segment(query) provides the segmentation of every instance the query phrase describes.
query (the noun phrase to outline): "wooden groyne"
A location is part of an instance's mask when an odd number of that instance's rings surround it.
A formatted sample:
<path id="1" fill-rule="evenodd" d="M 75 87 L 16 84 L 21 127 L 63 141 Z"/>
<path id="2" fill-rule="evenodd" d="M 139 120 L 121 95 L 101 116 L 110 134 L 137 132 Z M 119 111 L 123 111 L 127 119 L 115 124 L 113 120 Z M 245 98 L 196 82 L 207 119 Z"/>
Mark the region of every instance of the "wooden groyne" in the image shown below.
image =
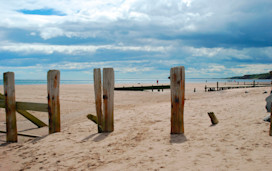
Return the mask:
<path id="1" fill-rule="evenodd" d="M 255 82 L 254 80 L 252 84 L 245 84 L 244 82 L 244 85 L 240 84 L 239 85 L 239 81 L 236 85 L 231 84 L 233 85 L 226 85 L 226 84 L 225 82 L 224 86 L 219 86 L 219 84 L 217 81 L 216 86 L 212 87 L 214 86 L 209 86 L 205 85 L 205 92 L 210 91 L 218 91 L 231 89 L 246 88 L 262 87 L 270 87 L 272 85 L 272 81 L 271 83 L 265 83 L 261 84 L 259 83 L 255 83 Z"/>
<path id="2" fill-rule="evenodd" d="M 170 85 L 152 85 L 150 86 L 139 86 L 123 87 L 115 87 L 114 90 L 121 91 L 139 91 L 150 90 L 154 91 L 152 90 L 158 90 L 158 91 L 162 90 L 163 91 L 165 89 L 170 89 Z"/>

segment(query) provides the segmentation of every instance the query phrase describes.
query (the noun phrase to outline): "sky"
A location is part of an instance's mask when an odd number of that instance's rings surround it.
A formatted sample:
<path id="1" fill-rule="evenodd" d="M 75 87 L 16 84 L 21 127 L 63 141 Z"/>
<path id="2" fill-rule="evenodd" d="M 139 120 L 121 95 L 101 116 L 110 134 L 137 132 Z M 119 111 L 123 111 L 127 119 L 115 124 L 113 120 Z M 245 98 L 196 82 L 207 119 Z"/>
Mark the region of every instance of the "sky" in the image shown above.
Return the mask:
<path id="1" fill-rule="evenodd" d="M 114 68 L 116 79 L 167 79 L 171 67 L 184 66 L 186 78 L 222 78 L 247 74 L 262 73 L 272 70 L 272 0 L 152 0 L 45 0 L 12 0 L 6 1 L 0 0 L 0 74 L 9 71 L 15 72 L 15 79 L 46 79 L 47 70 L 56 69 L 61 70 L 61 80 L 84 80 L 93 79 L 93 68 Z"/>

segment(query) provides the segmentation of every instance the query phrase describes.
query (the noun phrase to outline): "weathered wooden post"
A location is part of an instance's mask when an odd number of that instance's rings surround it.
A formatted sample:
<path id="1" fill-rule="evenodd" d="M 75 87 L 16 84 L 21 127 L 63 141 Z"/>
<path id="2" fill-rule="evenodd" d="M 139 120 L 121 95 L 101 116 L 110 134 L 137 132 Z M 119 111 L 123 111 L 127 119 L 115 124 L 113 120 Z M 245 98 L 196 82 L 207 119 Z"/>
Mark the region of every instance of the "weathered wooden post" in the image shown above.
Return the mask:
<path id="1" fill-rule="evenodd" d="M 49 123 L 49 134 L 57 132 L 60 132 L 60 107 L 59 94 L 60 76 L 60 71 L 58 70 L 49 70 L 47 76 L 47 81 L 48 99 L 48 105 Z"/>
<path id="2" fill-rule="evenodd" d="M 272 136 L 272 104 L 271 102 L 271 106 L 270 117 L 270 126 L 269 135 Z M 270 71 L 270 77 L 272 80 L 272 71 Z M 271 84 L 272 86 L 272 82 L 271 80 Z M 271 88 L 272 88 L 272 87 L 271 86 Z"/>
<path id="3" fill-rule="evenodd" d="M 179 66 L 181 67 L 175 67 L 171 68 L 170 73 L 170 78 L 171 82 L 170 86 L 171 90 L 171 134 L 180 134 L 184 133 L 184 123 L 183 119 L 184 111 L 184 106 L 185 86 L 185 70 L 183 66 Z"/>
<path id="4" fill-rule="evenodd" d="M 272 136 L 272 102 L 271 104 L 271 108 L 270 121 L 270 128 L 269 135 Z"/>
<path id="5" fill-rule="evenodd" d="M 4 84 L 5 105 L 6 117 L 6 130 L 7 132 L 6 137 L 6 141 L 9 142 L 17 142 L 17 134 L 16 115 L 16 110 L 15 91 L 15 86 L 14 73 L 12 72 L 7 72 L 3 74 Z"/>
<path id="6" fill-rule="evenodd" d="M 105 125 L 103 132 L 110 132 L 114 131 L 114 72 L 113 68 L 103 68 L 103 114 Z"/>
<path id="7" fill-rule="evenodd" d="M 205 92 L 207 92 L 207 85 L 205 85 Z"/>
<path id="8" fill-rule="evenodd" d="M 217 84 L 217 90 L 218 92 L 219 85 L 218 81 Z"/>
<path id="9" fill-rule="evenodd" d="M 101 72 L 100 68 L 95 68 L 93 71 L 94 87 L 95 95 L 95 99 L 96 109 L 98 124 L 97 122 L 98 127 L 98 131 L 99 133 L 103 132 L 104 124 L 103 119 L 102 106 L 102 102 L 101 95 L 102 97 L 101 88 Z"/>

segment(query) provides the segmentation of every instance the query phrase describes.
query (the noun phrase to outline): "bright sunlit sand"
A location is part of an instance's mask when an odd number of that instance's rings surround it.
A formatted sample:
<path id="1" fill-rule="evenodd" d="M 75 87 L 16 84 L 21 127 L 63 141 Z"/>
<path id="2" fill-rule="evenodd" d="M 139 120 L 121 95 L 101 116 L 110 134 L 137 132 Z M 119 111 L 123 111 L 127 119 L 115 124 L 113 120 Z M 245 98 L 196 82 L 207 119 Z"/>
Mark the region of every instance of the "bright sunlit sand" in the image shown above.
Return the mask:
<path id="1" fill-rule="evenodd" d="M 114 104 L 114 133 L 97 134 L 97 126 L 85 116 L 89 114 L 96 114 L 95 109 L 93 85 L 60 85 L 61 121 L 61 132 L 48 135 L 48 128 L 38 128 L 27 120 L 17 114 L 17 126 L 20 133 L 41 136 L 36 139 L 18 136 L 19 143 L 5 144 L 5 134 L 0 134 L 0 170 L 37 170 L 41 169 L 48 170 L 271 170 L 272 150 L 271 136 L 269 136 L 269 123 L 262 120 L 267 114 L 265 107 L 265 99 L 269 94 L 263 94 L 264 90 L 270 93 L 271 87 L 259 88 L 236 89 L 212 92 L 204 92 L 205 84 L 187 83 L 185 94 L 185 110 L 184 117 L 185 135 L 170 135 L 170 90 L 137 92 L 129 91 L 115 91 Z M 47 103 L 47 94 L 46 85 L 17 85 L 16 90 L 16 100 L 21 101 Z M 219 122 L 216 126 L 211 126 L 211 122 L 207 112 L 214 112 Z M 1 107 L 0 124 L 0 129 L 5 131 L 5 111 Z M 40 112 L 30 112 L 45 122 L 48 122 L 48 114 Z"/>

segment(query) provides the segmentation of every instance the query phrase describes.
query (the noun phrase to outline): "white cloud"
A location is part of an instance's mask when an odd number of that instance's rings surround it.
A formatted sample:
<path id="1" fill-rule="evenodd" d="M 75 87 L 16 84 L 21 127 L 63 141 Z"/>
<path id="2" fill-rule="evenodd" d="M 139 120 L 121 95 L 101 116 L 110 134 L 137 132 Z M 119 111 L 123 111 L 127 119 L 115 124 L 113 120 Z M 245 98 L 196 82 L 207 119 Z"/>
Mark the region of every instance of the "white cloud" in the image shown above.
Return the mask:
<path id="1" fill-rule="evenodd" d="M 266 73 L 270 71 L 272 71 L 272 64 L 241 64 L 243 65 L 239 65 L 235 67 L 228 69 L 231 71 L 236 74 L 242 75 L 251 74 Z"/>
<path id="2" fill-rule="evenodd" d="M 58 45 L 38 44 L 17 43 L 3 43 L 0 47 L 0 51 L 7 51 L 19 53 L 24 53 L 28 54 L 37 53 L 47 54 L 58 53 L 68 54 L 89 53 L 93 53 L 97 51 L 99 49 L 118 50 L 123 51 L 136 51 L 157 52 L 163 52 L 168 50 L 168 47 L 158 46 L 125 46 L 105 45 L 96 45 L 98 46 L 92 45 Z"/>

